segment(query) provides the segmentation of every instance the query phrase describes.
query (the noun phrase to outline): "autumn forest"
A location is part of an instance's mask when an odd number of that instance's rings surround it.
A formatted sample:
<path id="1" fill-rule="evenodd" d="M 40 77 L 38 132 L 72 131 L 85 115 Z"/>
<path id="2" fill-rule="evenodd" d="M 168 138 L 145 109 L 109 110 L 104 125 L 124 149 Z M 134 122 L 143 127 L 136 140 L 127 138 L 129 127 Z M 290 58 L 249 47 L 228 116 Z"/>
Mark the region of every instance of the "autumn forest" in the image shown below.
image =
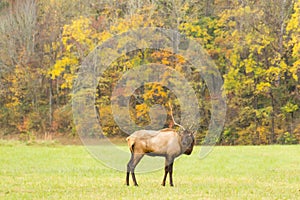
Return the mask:
<path id="1" fill-rule="evenodd" d="M 221 136 L 217 142 L 222 145 L 297 144 L 300 140 L 300 0 L 142 0 L 84 0 L 0 0 L 0 137 L 12 136 L 27 140 L 37 137 L 42 137 L 46 134 L 73 137 L 77 135 L 73 120 L 72 107 L 72 92 L 77 73 L 83 61 L 95 48 L 114 36 L 136 29 L 147 27 L 157 27 L 174 30 L 200 44 L 206 51 L 217 67 L 223 79 L 222 94 L 226 99 L 227 109 L 225 123 Z M 112 137 L 122 137 L 127 135 L 115 123 L 111 108 L 112 88 L 127 71 L 143 64 L 154 63 L 167 65 L 184 75 L 195 91 L 200 115 L 197 142 L 201 143 L 208 130 L 211 116 L 210 110 L 212 97 L 203 79 L 184 57 L 170 52 L 154 49 L 141 49 L 123 55 L 113 62 L 99 79 L 95 104 L 104 135 Z M 152 83 L 139 88 L 133 94 L 130 103 L 130 114 L 137 124 L 146 125 L 150 122 L 149 108 L 156 104 L 164 106 L 168 113 L 164 127 L 172 126 L 171 110 L 168 105 L 172 104 L 175 119 L 180 122 L 180 107 L 173 92 L 163 85 Z"/>

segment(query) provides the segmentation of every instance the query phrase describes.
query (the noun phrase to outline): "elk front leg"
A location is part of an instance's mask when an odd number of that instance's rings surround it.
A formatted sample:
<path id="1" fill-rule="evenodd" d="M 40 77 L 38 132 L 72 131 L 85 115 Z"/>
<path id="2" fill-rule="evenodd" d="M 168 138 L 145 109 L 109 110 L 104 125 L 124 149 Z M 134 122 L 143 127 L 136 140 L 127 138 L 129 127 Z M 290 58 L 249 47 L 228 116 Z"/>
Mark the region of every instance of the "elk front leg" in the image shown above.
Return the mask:
<path id="1" fill-rule="evenodd" d="M 165 172 L 162 184 L 160 185 L 165 186 L 165 184 L 167 176 L 169 169 L 168 170 L 169 166 L 167 164 L 165 167 Z"/>
<path id="2" fill-rule="evenodd" d="M 167 175 L 169 172 L 170 181 L 170 185 L 173 186 L 172 173 L 173 163 L 174 159 L 171 157 L 166 157 L 165 164 L 165 172 L 162 184 L 162 186 L 165 186 Z"/>
<path id="3" fill-rule="evenodd" d="M 169 172 L 170 186 L 174 187 L 172 186 L 174 186 L 173 183 L 173 175 L 172 177 L 173 173 L 173 161 L 169 166 Z"/>

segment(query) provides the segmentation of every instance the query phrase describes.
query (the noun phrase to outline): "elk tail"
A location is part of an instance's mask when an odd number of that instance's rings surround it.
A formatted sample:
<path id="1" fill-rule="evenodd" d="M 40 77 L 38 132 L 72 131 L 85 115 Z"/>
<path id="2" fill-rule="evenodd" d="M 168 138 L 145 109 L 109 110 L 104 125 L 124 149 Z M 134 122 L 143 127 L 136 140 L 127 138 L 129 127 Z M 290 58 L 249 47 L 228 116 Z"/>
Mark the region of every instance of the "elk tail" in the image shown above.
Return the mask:
<path id="1" fill-rule="evenodd" d="M 128 145 L 128 146 L 131 152 L 133 153 L 134 151 L 134 146 L 135 142 L 134 139 L 130 138 L 132 137 L 128 137 L 126 138 Z"/>

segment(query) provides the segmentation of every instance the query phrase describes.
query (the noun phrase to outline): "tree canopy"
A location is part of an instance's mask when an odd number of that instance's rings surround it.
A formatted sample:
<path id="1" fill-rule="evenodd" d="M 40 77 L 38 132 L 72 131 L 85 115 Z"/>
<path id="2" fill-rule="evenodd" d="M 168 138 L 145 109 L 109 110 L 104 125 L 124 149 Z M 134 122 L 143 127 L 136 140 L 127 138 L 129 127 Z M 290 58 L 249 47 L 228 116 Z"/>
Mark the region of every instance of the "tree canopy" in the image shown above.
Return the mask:
<path id="1" fill-rule="evenodd" d="M 135 29 L 146 27 L 158 27 L 176 30 L 185 36 L 200 43 L 216 64 L 224 80 L 223 93 L 226 97 L 227 109 L 226 122 L 219 143 L 228 145 L 243 144 L 294 144 L 300 142 L 300 110 L 300 0 L 269 0 L 265 1 L 255 0 L 213 0 L 197 1 L 161 0 L 121 0 L 105 1 L 89 0 L 85 1 L 77 0 L 60 1 L 56 0 L 1 0 L 0 5 L 0 123 L 2 135 L 18 134 L 22 137 L 47 133 L 59 133 L 65 135 L 76 135 L 72 118 L 71 102 L 73 84 L 80 66 L 86 56 L 98 46 L 114 36 Z M 198 143 L 206 135 L 210 121 L 211 96 L 205 82 L 197 70 L 180 55 L 165 51 L 150 49 L 143 49 L 127 53 L 113 62 L 100 78 L 97 90 L 95 107 L 98 111 L 104 134 L 110 136 L 125 136 L 114 121 L 111 106 L 112 89 L 124 73 L 138 66 L 151 63 L 164 64 L 184 75 L 194 89 L 198 99 L 198 108 L 201 116 L 198 132 Z M 173 92 L 162 85 L 153 83 L 144 85 L 136 90 L 130 99 L 130 115 L 138 125 L 147 125 L 150 121 L 150 107 L 156 104 L 163 105 L 169 114 L 164 127 L 173 127 L 168 104 L 173 104 L 175 118 L 180 120 L 180 107 Z"/>

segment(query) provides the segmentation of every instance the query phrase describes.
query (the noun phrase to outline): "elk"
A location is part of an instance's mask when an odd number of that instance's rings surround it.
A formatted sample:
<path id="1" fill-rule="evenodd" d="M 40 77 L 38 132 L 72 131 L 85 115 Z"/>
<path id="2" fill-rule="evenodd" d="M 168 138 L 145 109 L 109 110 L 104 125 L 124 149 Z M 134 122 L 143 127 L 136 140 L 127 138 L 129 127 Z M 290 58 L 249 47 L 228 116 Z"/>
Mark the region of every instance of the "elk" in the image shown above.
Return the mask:
<path id="1" fill-rule="evenodd" d="M 135 186 L 138 186 L 134 172 L 135 168 L 140 161 L 144 155 L 153 156 L 160 156 L 165 157 L 165 172 L 161 186 L 165 186 L 167 176 L 169 173 L 169 178 L 170 186 L 174 186 L 172 174 L 173 174 L 173 163 L 175 158 L 183 154 L 189 155 L 192 153 L 195 141 L 194 136 L 192 132 L 185 129 L 181 125 L 176 123 L 173 116 L 171 108 L 171 116 L 175 125 L 178 125 L 182 130 L 178 131 L 168 128 L 156 131 L 150 130 L 142 130 L 136 131 L 128 137 L 126 139 L 131 153 L 131 157 L 127 165 L 126 183 L 129 187 L 129 177 L 131 172 L 133 182 Z"/>

